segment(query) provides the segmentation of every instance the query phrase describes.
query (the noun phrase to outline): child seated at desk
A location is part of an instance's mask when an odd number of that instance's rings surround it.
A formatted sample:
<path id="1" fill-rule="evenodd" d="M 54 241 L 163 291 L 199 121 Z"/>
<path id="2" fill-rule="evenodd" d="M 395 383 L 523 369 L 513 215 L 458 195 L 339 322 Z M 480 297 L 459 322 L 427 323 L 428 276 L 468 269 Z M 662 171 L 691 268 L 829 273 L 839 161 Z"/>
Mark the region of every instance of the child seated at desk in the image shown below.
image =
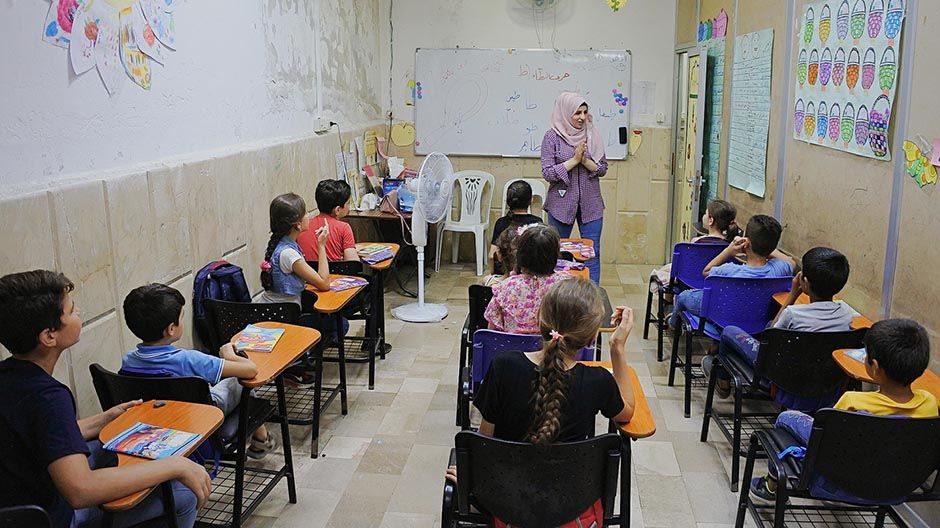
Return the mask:
<path id="1" fill-rule="evenodd" d="M 867 413 L 875 415 L 893 415 L 914 418 L 938 417 L 938 402 L 930 392 L 920 389 L 912 389 L 911 384 L 924 373 L 929 363 L 930 355 L 929 338 L 925 329 L 917 322 L 907 319 L 889 319 L 874 323 L 867 333 L 864 341 L 866 349 L 865 368 L 868 375 L 880 388 L 875 392 L 848 391 L 844 393 L 833 409 Z M 812 431 L 813 417 L 798 411 L 784 411 L 778 416 L 775 426 L 792 434 L 801 446 L 807 446 Z M 769 474 L 763 477 L 754 478 L 750 484 L 751 493 L 761 499 L 774 502 L 776 495 L 776 475 Z"/>
<path id="2" fill-rule="evenodd" d="M 135 288 L 124 298 L 123 307 L 125 322 L 134 335 L 142 341 L 134 350 L 126 353 L 122 360 L 122 368 L 129 371 L 176 377 L 191 376 L 201 378 L 210 384 L 210 392 L 213 402 L 227 416 L 235 411 L 241 400 L 243 387 L 238 380 L 255 378 L 258 371 L 257 366 L 249 358 L 236 355 L 233 345 L 228 342 L 219 349 L 219 358 L 196 350 L 182 349 L 172 345 L 181 338 L 183 333 L 182 316 L 185 299 L 178 290 L 162 284 L 155 283 Z M 248 457 L 262 459 L 278 445 L 263 424 L 254 431 L 247 452 Z"/>
<path id="3" fill-rule="evenodd" d="M 78 420 L 75 401 L 71 391 L 52 376 L 62 352 L 79 341 L 82 324 L 80 313 L 71 296 L 74 284 L 61 273 L 43 270 L 35 270 L 0 277 L 0 341 L 13 356 L 0 363 L 0 429 L 4 432 L 0 446 L 0 508 L 24 505 L 37 505 L 43 508 L 56 528 L 99 525 L 104 512 L 96 507 L 171 480 L 178 526 L 188 528 L 193 526 L 198 509 L 210 495 L 211 482 L 204 467 L 178 455 L 118 468 L 115 454 L 104 450 L 98 437 L 102 428 L 133 406 L 140 404 L 140 400 L 120 404 L 103 412 Z M 152 493 L 132 509 L 114 513 L 115 526 L 129 526 L 163 516 L 162 493 Z"/>
<path id="4" fill-rule="evenodd" d="M 539 333 L 538 308 L 542 298 L 551 286 L 560 281 L 571 277 L 570 273 L 554 272 L 560 249 L 560 240 L 557 232 L 554 228 L 537 223 L 523 227 L 523 231 L 518 237 L 516 248 L 516 273 L 493 287 L 493 296 L 484 313 L 489 329 L 512 333 L 532 334 Z"/>
<path id="5" fill-rule="evenodd" d="M 509 213 L 498 219 L 494 224 L 490 250 L 491 259 L 495 256 L 498 249 L 498 240 L 500 236 L 506 229 L 523 225 L 543 223 L 542 218 L 528 213 L 532 200 L 532 189 L 529 183 L 522 180 L 518 180 L 511 183 L 506 192 L 506 203 Z M 508 273 L 505 269 L 500 271 Z"/>
<path id="6" fill-rule="evenodd" d="M 516 262 L 515 261 L 516 243 L 519 236 L 519 228 L 504 229 L 496 241 L 497 251 L 492 259 L 493 265 L 493 273 L 483 278 L 482 285 L 491 287 L 504 281 L 509 278 L 514 271 Z"/>
<path id="7" fill-rule="evenodd" d="M 316 231 L 325 225 L 329 225 L 329 234 L 325 243 L 327 258 L 331 261 L 358 261 L 359 257 L 357 252 L 355 239 L 350 224 L 340 220 L 348 215 L 351 202 L 351 188 L 345 181 L 329 179 L 320 181 L 317 186 L 315 193 L 315 200 L 320 213 L 310 221 L 310 229 L 299 234 L 297 241 L 307 261 L 319 261 L 318 244 Z"/>
<path id="8" fill-rule="evenodd" d="M 747 224 L 744 237 L 738 237 L 708 264 L 703 269 L 704 276 L 714 276 L 752 278 L 768 277 L 773 278 L 791 277 L 794 273 L 795 263 L 792 259 L 776 249 L 783 229 L 777 220 L 767 215 L 753 215 Z M 698 316 L 701 309 L 703 291 L 698 289 L 689 289 L 676 296 L 673 310 L 669 322 L 671 328 L 675 328 L 678 323 L 680 313 L 687 310 Z M 731 261 L 734 257 L 742 252 L 746 254 L 746 263 L 742 265 Z"/>
<path id="9" fill-rule="evenodd" d="M 836 303 L 833 298 L 846 284 L 850 270 L 849 262 L 844 255 L 833 249 L 822 247 L 815 247 L 806 252 L 802 259 L 802 271 L 796 274 L 787 300 L 779 311 L 771 326 L 777 328 L 808 332 L 837 332 L 850 330 L 855 313 L 844 303 Z M 756 361 L 761 342 L 736 326 L 728 326 L 723 329 L 719 346 L 719 355 L 735 354 L 753 366 Z M 782 391 L 777 391 L 776 400 L 787 408 L 811 412 L 832 404 L 839 394 L 809 401 L 798 399 Z M 730 382 L 726 379 L 718 379 L 715 392 L 719 397 L 726 398 L 730 395 Z M 795 304 L 802 293 L 806 293 L 810 300 L 810 304 Z"/>

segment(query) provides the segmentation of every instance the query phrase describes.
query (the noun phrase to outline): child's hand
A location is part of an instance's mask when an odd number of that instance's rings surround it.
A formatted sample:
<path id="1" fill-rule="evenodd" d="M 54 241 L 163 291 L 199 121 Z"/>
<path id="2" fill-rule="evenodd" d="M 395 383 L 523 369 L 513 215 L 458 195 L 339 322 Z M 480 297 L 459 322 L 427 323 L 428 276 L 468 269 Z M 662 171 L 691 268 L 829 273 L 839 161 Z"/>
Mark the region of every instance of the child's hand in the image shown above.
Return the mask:
<path id="1" fill-rule="evenodd" d="M 745 237 L 741 237 L 739 236 L 734 239 L 728 247 L 729 251 L 731 251 L 735 254 L 743 253 L 749 245 L 749 240 Z"/>
<path id="2" fill-rule="evenodd" d="M 445 479 L 451 482 L 456 485 L 458 483 L 457 474 L 457 470 L 456 466 L 449 466 L 446 471 L 445 475 Z"/>
<path id="3" fill-rule="evenodd" d="M 118 404 L 113 407 L 109 409 L 105 412 L 108 423 L 113 420 L 131 408 L 141 404 L 143 400 L 139 399 L 134 400 Z"/>
<path id="4" fill-rule="evenodd" d="M 317 243 L 320 245 L 324 245 L 329 235 L 329 228 L 327 222 L 321 227 L 316 232 Z"/>
<path id="5" fill-rule="evenodd" d="M 231 343 L 226 343 L 220 347 L 219 355 L 222 359 L 229 360 L 234 360 L 237 356 L 237 354 L 234 345 Z"/>
<path id="6" fill-rule="evenodd" d="M 802 272 L 798 272 L 793 278 L 790 294 L 794 299 L 798 297 L 803 293 L 802 288 Z"/>
<path id="7" fill-rule="evenodd" d="M 617 306 L 611 318 L 611 325 L 616 327 L 609 340 L 609 344 L 612 349 L 616 348 L 622 351 L 629 336 L 634 326 L 634 314 L 632 308 L 625 306 Z"/>

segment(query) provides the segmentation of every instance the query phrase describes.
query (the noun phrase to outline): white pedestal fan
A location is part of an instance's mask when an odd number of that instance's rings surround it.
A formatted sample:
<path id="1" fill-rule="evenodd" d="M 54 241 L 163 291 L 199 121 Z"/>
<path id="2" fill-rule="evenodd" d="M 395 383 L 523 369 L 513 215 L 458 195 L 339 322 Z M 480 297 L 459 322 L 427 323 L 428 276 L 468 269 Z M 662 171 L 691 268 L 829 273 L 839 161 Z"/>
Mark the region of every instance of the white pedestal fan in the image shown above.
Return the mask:
<path id="1" fill-rule="evenodd" d="M 427 242 L 428 223 L 436 223 L 442 220 L 450 209 L 454 172 L 452 164 L 445 155 L 435 152 L 426 157 L 414 182 L 416 197 L 412 220 L 412 239 L 417 251 L 418 302 L 395 307 L 391 311 L 393 316 L 406 322 L 435 322 L 447 317 L 448 311 L 446 305 L 425 303 L 424 267 L 425 249 Z"/>

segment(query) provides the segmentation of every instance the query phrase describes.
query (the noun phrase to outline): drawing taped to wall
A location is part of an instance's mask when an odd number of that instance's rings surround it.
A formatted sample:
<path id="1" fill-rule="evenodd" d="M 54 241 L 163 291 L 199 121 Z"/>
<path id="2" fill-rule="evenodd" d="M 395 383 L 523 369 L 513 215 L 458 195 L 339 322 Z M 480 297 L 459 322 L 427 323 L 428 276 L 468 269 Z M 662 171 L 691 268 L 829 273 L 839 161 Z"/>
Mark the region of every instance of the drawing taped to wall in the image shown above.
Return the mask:
<path id="1" fill-rule="evenodd" d="M 809 5 L 804 9 L 799 33 L 802 38 L 795 74 L 796 88 L 793 107 L 794 137 L 799 140 L 863 156 L 887 161 L 892 159 L 888 148 L 889 127 L 898 76 L 896 41 L 901 32 L 905 10 L 904 0 L 828 0 Z M 829 18 L 836 12 L 835 40 L 831 34 Z"/>
<path id="2" fill-rule="evenodd" d="M 905 155 L 905 161 L 907 172 L 921 188 L 929 184 L 936 184 L 938 180 L 938 176 L 937 167 L 932 164 L 930 158 L 923 154 L 920 148 L 913 141 L 905 140 L 903 144 L 903 148 Z"/>
<path id="3" fill-rule="evenodd" d="M 177 0 L 126 0 L 120 4 L 120 15 L 112 2 L 84 0 L 52 0 L 43 29 L 43 40 L 59 47 L 68 48 L 69 62 L 76 75 L 80 75 L 96 67 L 108 93 L 114 95 L 118 91 L 125 75 L 142 88 L 148 90 L 151 86 L 151 59 L 163 64 L 165 55 L 164 48 L 172 50 L 176 48 L 176 31 L 174 13 Z"/>

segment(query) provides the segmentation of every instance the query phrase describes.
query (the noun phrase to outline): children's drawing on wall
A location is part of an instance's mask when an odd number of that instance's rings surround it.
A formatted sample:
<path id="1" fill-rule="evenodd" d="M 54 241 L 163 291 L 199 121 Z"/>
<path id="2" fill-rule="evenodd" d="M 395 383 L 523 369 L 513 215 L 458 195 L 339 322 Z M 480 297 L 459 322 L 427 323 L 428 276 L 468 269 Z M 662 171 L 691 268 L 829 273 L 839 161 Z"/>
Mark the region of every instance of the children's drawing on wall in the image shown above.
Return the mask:
<path id="1" fill-rule="evenodd" d="M 398 123 L 392 126 L 390 134 L 391 140 L 394 145 L 401 147 L 409 146 L 415 142 L 415 128 L 413 124 L 409 123 Z"/>
<path id="2" fill-rule="evenodd" d="M 938 180 L 938 175 L 937 168 L 932 162 L 931 157 L 924 153 L 918 145 L 918 144 L 910 140 L 904 140 L 903 147 L 907 172 L 916 183 L 922 188 L 928 185 L 935 185 Z M 918 138 L 919 142 L 930 148 L 929 153 L 934 156 L 938 155 L 938 141 L 935 140 L 933 146 L 926 145 L 926 141 L 922 138 Z"/>
<path id="3" fill-rule="evenodd" d="M 901 0 L 829 0 L 806 5 L 802 15 L 801 44 L 795 75 L 794 120 L 794 137 L 799 140 L 864 156 L 887 161 L 892 159 L 888 148 L 889 126 L 898 75 L 896 43 L 901 31 L 905 12 L 905 2 Z M 835 40 L 831 34 L 831 13 L 836 13 Z M 808 111 L 811 106 L 817 113 Z"/>
<path id="4" fill-rule="evenodd" d="M 728 16 L 725 10 L 721 9 L 718 15 L 713 19 L 708 19 L 700 22 L 698 30 L 698 41 L 703 42 L 712 39 L 722 38 L 726 36 L 728 24 Z"/>
<path id="5" fill-rule="evenodd" d="M 43 29 L 43 40 L 57 46 L 68 49 L 70 65 L 77 76 L 96 68 L 108 93 L 113 95 L 119 91 L 125 75 L 140 87 L 149 90 L 151 85 L 151 59 L 163 65 L 165 58 L 164 49 L 176 49 L 176 33 L 174 13 L 177 0 L 125 0 L 120 3 L 120 15 L 115 2 L 88 0 L 52 0 Z"/>

